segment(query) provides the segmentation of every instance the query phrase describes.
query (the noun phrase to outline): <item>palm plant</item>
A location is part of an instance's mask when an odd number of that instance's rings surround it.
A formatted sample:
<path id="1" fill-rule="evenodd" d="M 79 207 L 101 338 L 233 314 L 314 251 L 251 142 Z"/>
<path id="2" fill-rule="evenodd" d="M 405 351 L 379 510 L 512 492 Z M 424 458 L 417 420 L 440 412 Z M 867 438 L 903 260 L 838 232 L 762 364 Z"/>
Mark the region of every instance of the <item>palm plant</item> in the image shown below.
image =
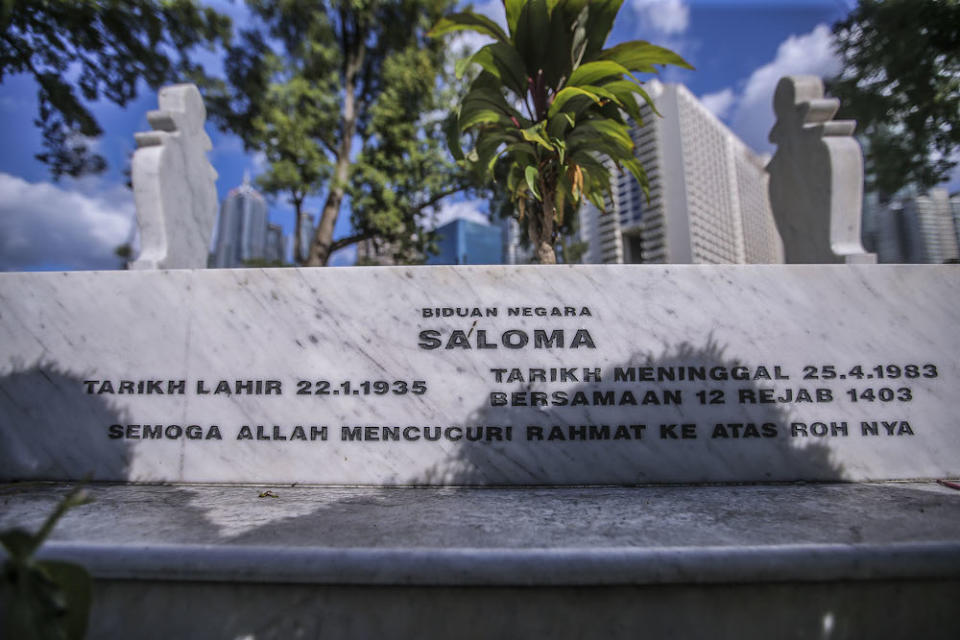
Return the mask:
<path id="1" fill-rule="evenodd" d="M 429 33 L 436 38 L 456 31 L 475 31 L 495 40 L 458 64 L 458 76 L 473 64 L 480 68 L 450 123 L 448 139 L 453 155 L 488 179 L 502 162 L 498 174 L 506 176 L 504 187 L 520 218 L 527 216 L 530 239 L 539 263 L 556 264 L 555 246 L 559 225 L 586 199 L 604 211 L 604 196 L 611 192 L 608 164 L 632 173 L 648 196 L 649 186 L 644 170 L 635 156 L 627 117 L 642 125 L 637 96 L 656 110 L 634 73 L 657 73 L 656 65 L 670 64 L 693 68 L 674 52 L 643 41 L 631 41 L 603 49 L 623 0 L 504 0 L 509 33 L 485 16 L 466 11 L 442 18 Z M 465 155 L 459 141 L 467 133 L 472 146 Z"/>

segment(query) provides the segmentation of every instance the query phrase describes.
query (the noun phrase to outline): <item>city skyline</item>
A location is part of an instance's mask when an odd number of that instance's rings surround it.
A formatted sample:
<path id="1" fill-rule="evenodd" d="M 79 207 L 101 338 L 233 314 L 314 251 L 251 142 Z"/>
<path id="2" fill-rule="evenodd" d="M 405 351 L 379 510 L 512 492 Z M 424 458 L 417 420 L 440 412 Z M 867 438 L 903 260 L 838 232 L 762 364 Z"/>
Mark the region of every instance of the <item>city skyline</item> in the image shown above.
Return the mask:
<path id="1" fill-rule="evenodd" d="M 682 83 L 756 153 L 768 153 L 772 147 L 765 139 L 773 120 L 770 102 L 777 78 L 790 72 L 830 75 L 840 70 L 830 46 L 830 25 L 847 13 L 852 4 L 843 0 L 796 0 L 778 4 L 713 0 L 635 0 L 625 3 L 608 44 L 639 37 L 676 49 L 699 69 L 695 72 L 674 69 L 664 75 L 665 81 Z M 108 103 L 95 104 L 93 110 L 107 132 L 93 144 L 110 162 L 104 175 L 53 183 L 46 168 L 32 157 L 40 150 L 40 134 L 31 122 L 36 112 L 35 87 L 27 76 L 9 76 L 0 87 L 0 133 L 7 142 L 0 155 L 0 270 L 118 268 L 123 264 L 112 251 L 132 238 L 134 203 L 123 172 L 133 147 L 133 132 L 149 130 L 145 114 L 156 106 L 156 93 L 146 89 L 125 110 Z M 207 128 L 214 145 L 209 157 L 220 175 L 217 186 L 221 202 L 248 169 L 255 175 L 264 167 L 263 157 L 245 152 L 238 137 L 218 131 L 208 123 Z M 444 203 L 434 227 L 458 217 L 478 221 L 486 220 L 486 202 L 453 197 Z M 293 232 L 293 209 L 279 198 L 270 202 L 270 222 L 279 225 L 286 236 Z M 242 3 L 212 0 L 206 4 L 231 15 L 239 26 L 250 22 Z M 493 0 L 477 5 L 479 11 L 502 20 L 502 6 Z M 354 264 L 353 248 L 336 254 L 331 264 Z M 349 234 L 349 215 L 341 215 L 335 232 L 337 237 Z M 323 193 L 306 201 L 306 209 L 315 214 L 322 203 Z M 210 52 L 200 61 L 215 68 L 222 62 Z M 960 185 L 955 172 L 951 189 Z"/>

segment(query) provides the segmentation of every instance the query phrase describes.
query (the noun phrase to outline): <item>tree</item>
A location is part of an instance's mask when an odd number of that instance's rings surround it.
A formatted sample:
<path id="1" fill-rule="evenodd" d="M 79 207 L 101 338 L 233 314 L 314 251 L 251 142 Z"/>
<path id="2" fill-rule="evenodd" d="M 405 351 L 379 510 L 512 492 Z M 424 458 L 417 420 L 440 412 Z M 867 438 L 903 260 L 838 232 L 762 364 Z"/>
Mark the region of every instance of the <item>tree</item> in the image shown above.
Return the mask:
<path id="1" fill-rule="evenodd" d="M 840 115 L 857 120 L 859 134 L 864 141 L 867 189 L 878 192 L 884 201 L 907 184 L 913 184 L 925 189 L 942 182 L 957 163 L 956 155 L 960 147 L 960 2 L 956 0 L 860 0 L 856 9 L 833 27 L 836 49 L 843 64 L 843 71 L 828 82 L 829 91 L 841 101 Z"/>
<path id="2" fill-rule="evenodd" d="M 633 72 L 656 72 L 655 64 L 693 68 L 674 52 L 642 41 L 632 41 L 603 49 L 623 0 L 504 0 L 509 35 L 490 19 L 471 12 L 453 14 L 440 21 L 430 33 L 436 37 L 465 29 L 491 37 L 496 41 L 480 49 L 460 67 L 475 64 L 481 69 L 462 101 L 450 134 L 451 150 L 481 175 L 493 176 L 497 165 L 506 164 L 506 191 L 521 218 L 529 215 L 528 230 L 539 263 L 556 264 L 557 227 L 586 199 L 604 210 L 604 194 L 610 195 L 610 172 L 602 159 L 630 172 L 648 194 L 648 185 L 644 170 L 636 158 L 626 115 L 642 125 L 637 96 L 654 106 Z M 473 146 L 465 156 L 460 149 L 460 135 L 469 134 Z"/>
<path id="3" fill-rule="evenodd" d="M 152 87 L 195 73 L 199 67 L 187 57 L 198 44 L 211 47 L 230 36 L 230 20 L 208 8 L 201 8 L 195 0 L 4 0 L 0 5 L 0 83 L 8 74 L 29 73 L 38 85 L 39 112 L 35 122 L 42 130 L 44 151 L 35 156 L 49 166 L 54 178 L 100 172 L 107 167 L 104 158 L 91 150 L 89 140 L 102 134 L 102 129 L 90 110 L 89 104 L 104 98 L 122 107 L 137 96 L 138 81 L 143 80 Z"/>
<path id="4" fill-rule="evenodd" d="M 430 235 L 419 229 L 422 218 L 445 197 L 469 186 L 443 148 L 440 78 L 445 58 L 441 43 L 425 38 L 426 31 L 449 7 L 452 0 L 346 0 L 324 3 L 265 0 L 248 0 L 248 5 L 261 24 L 242 33 L 241 41 L 227 53 L 226 81 L 208 81 L 207 103 L 214 118 L 243 139 L 247 149 L 264 153 L 270 167 L 257 181 L 268 194 L 285 194 L 295 209 L 297 239 L 304 200 L 312 194 L 325 193 L 324 205 L 307 255 L 297 254 L 296 262 L 313 266 L 325 265 L 334 251 L 366 239 L 388 242 L 398 255 L 421 254 L 430 246 Z M 334 228 L 342 207 L 350 202 L 353 233 L 334 240 Z"/>

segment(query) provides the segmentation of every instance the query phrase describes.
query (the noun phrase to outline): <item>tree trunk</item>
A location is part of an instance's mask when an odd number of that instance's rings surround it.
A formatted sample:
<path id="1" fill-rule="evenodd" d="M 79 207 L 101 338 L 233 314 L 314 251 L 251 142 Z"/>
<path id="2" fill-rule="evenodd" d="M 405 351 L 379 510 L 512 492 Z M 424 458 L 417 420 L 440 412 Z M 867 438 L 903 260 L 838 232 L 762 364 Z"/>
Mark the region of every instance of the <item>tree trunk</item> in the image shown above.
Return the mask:
<path id="1" fill-rule="evenodd" d="M 349 171 L 349 154 L 351 145 L 348 138 L 345 139 L 349 142 L 340 145 L 343 155 L 339 155 L 330 189 L 321 214 L 320 221 L 315 232 L 310 248 L 306 266 L 326 266 L 330 256 L 334 230 L 345 191 L 345 186 Z"/>
<path id="2" fill-rule="evenodd" d="M 540 180 L 540 188 L 543 199 L 539 207 L 534 208 L 528 225 L 530 238 L 535 254 L 539 263 L 553 265 L 557 263 L 554 245 L 554 227 L 555 223 L 554 190 L 547 187 L 545 181 Z"/>
<path id="3" fill-rule="evenodd" d="M 365 30 L 356 25 L 353 41 L 345 46 L 344 77 L 344 95 L 340 139 L 337 150 L 335 167 L 329 190 L 309 252 L 306 266 L 327 266 L 330 256 L 334 230 L 349 179 L 350 160 L 353 138 L 356 134 L 357 122 L 357 78 L 362 68 L 365 55 Z"/>
<path id="4" fill-rule="evenodd" d="M 295 266 L 300 266 L 304 264 L 306 260 L 300 240 L 302 231 L 301 215 L 303 198 L 296 197 L 291 201 L 294 206 L 295 219 L 293 257 Z"/>

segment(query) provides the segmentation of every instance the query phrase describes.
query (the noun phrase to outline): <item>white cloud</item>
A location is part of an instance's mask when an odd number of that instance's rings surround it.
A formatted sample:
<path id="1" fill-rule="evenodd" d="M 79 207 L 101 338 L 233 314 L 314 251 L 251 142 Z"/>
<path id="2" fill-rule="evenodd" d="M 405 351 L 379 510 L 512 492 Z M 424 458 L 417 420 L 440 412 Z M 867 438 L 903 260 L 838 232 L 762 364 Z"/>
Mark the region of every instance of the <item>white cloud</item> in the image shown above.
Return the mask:
<path id="1" fill-rule="evenodd" d="M 435 229 L 456 219 L 464 219 L 483 224 L 489 224 L 489 217 L 484 211 L 487 205 L 486 201 L 480 200 L 468 200 L 470 201 L 445 202 L 427 223 L 428 227 Z"/>
<path id="2" fill-rule="evenodd" d="M 700 98 L 701 103 L 711 112 L 719 118 L 725 118 L 736 100 L 736 96 L 731 88 L 726 88 L 718 92 L 704 95 Z"/>
<path id="3" fill-rule="evenodd" d="M 11 175 L 0 173 L 0 271 L 46 268 L 69 269 L 110 269 L 120 267 L 121 261 L 114 254 L 115 248 L 130 240 L 135 212 L 132 193 L 119 185 L 106 188 L 91 179 L 72 183 L 73 191 L 51 183 L 30 183 Z"/>
<path id="4" fill-rule="evenodd" d="M 774 90 L 781 77 L 792 75 L 817 75 L 825 78 L 840 72 L 841 65 L 833 49 L 833 41 L 830 29 L 826 24 L 819 24 L 809 33 L 790 37 L 779 46 L 774 60 L 756 69 L 747 80 L 730 116 L 730 126 L 748 145 L 760 152 L 769 151 L 774 148 L 766 139 L 774 122 L 772 102 Z"/>
<path id="5" fill-rule="evenodd" d="M 684 33 L 688 28 L 690 15 L 689 6 L 682 0 L 632 0 L 631 5 L 635 13 L 644 25 L 662 34 L 669 35 Z"/>

